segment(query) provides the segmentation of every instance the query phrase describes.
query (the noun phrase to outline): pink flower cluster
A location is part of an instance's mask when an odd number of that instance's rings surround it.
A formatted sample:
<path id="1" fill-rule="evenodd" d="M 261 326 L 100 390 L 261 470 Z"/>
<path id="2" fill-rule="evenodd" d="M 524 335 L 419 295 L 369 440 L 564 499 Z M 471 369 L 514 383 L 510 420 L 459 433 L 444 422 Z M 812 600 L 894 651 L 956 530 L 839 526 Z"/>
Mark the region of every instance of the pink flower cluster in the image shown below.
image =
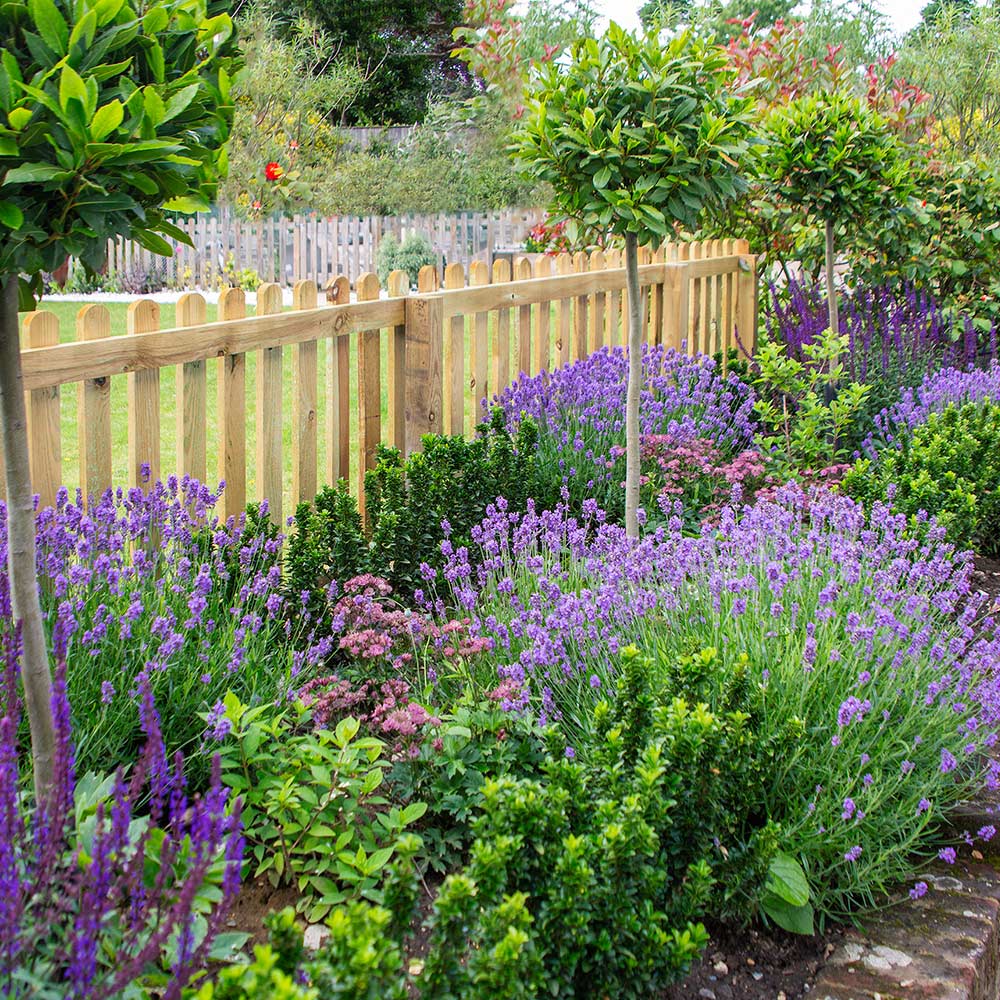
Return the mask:
<path id="1" fill-rule="evenodd" d="M 728 462 L 712 440 L 706 437 L 693 437 L 669 434 L 645 435 L 641 443 L 641 456 L 648 483 L 653 483 L 659 497 L 687 496 L 708 507 L 728 501 L 733 485 L 751 489 L 763 480 L 765 473 L 765 458 L 758 452 L 751 449 L 743 450 Z"/>
<path id="2" fill-rule="evenodd" d="M 313 679 L 300 690 L 299 695 L 304 704 L 311 709 L 313 722 L 317 729 L 333 728 L 340 719 L 351 716 L 357 719 L 373 734 L 390 742 L 394 756 L 417 756 L 424 726 L 440 726 L 441 720 L 409 697 L 410 685 L 401 679 L 391 679 L 380 684 L 366 680 L 356 687 L 349 681 L 333 675 Z"/>
<path id="3" fill-rule="evenodd" d="M 339 649 L 351 656 L 363 660 L 386 659 L 395 670 L 412 661 L 416 646 L 431 647 L 447 660 L 459 657 L 466 659 L 492 648 L 492 639 L 470 634 L 470 618 L 451 620 L 438 624 L 425 615 L 390 603 L 393 588 L 385 579 L 367 574 L 348 580 L 333 610 L 334 622 L 341 633 Z"/>

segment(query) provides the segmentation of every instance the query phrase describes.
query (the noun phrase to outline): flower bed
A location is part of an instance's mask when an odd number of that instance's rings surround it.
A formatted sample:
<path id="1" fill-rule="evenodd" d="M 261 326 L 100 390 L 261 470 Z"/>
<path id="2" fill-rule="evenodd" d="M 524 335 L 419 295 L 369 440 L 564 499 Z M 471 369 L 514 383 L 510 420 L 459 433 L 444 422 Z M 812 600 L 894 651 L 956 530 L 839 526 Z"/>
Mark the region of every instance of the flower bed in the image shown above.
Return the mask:
<path id="1" fill-rule="evenodd" d="M 50 638 L 59 656 L 60 810 L 33 809 L 26 787 L 15 671 L 19 643 L 8 612 L 0 627 L 8 670 L 0 729 L 0 903 L 4 988 L 14 998 L 63 977 L 81 997 L 125 976 L 134 996 L 263 997 L 508 997 L 658 996 L 705 948 L 705 920 L 808 934 L 926 889 L 921 868 L 992 840 L 994 825 L 982 821 L 959 842 L 946 831 L 958 805 L 999 781 L 995 747 L 1000 701 L 1000 644 L 990 599 L 973 587 L 973 555 L 955 541 L 987 544 L 992 461 L 956 464 L 968 438 L 991 452 L 996 371 L 935 370 L 910 389 L 901 383 L 867 431 L 866 457 L 842 481 L 843 428 L 864 423 L 869 389 L 830 372 L 840 344 L 823 337 L 795 352 L 775 343 L 762 352 L 748 382 L 711 359 L 647 350 L 642 404 L 644 533 L 630 540 L 620 526 L 625 355 L 615 350 L 511 386 L 476 442 L 436 438 L 413 460 L 385 452 L 372 479 L 369 539 L 348 493 L 331 489 L 300 511 L 287 549 L 261 509 L 220 524 L 213 492 L 187 480 L 109 496 L 86 510 L 67 496 L 38 516 L 39 578 Z M 223 968 L 246 937 L 221 933 L 239 871 L 295 906 L 268 918 L 272 945 Z M 922 507 L 920 454 L 930 454 L 960 480 L 932 519 Z M 295 914 L 326 929 L 318 950 L 305 952 Z M 81 904 L 67 917 L 51 891 L 64 874 Z M 960 535 L 954 512 L 972 496 L 980 527 Z M 27 950 L 42 921 L 48 929 L 43 950 Z M 118 865 L 132 887 L 105 875 Z"/>

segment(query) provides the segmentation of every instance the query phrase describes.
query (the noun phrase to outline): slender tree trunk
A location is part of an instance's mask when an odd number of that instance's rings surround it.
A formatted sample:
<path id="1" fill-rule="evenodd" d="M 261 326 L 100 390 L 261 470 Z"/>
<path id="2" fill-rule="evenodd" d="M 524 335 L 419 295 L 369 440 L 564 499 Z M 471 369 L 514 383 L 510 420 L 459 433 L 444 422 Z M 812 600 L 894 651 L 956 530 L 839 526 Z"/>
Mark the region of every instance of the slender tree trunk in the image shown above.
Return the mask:
<path id="1" fill-rule="evenodd" d="M 829 326 L 834 335 L 839 336 L 840 330 L 839 325 L 838 302 L 834 276 L 834 224 L 832 220 L 827 220 L 825 225 L 826 263 L 826 287 L 828 303 L 828 316 Z"/>
<path id="2" fill-rule="evenodd" d="M 640 496 L 640 460 L 639 403 L 642 373 L 642 314 L 638 268 L 637 237 L 634 233 L 627 233 L 625 239 L 626 284 L 629 315 L 627 403 L 626 401 L 626 466 L 625 489 L 625 528 L 628 537 L 639 537 L 639 528 L 637 513 Z"/>
<path id="3" fill-rule="evenodd" d="M 39 598 L 36 570 L 36 529 L 28 452 L 26 411 L 20 356 L 18 313 L 18 274 L 8 274 L 2 278 L 0 289 L 0 428 L 5 456 L 8 528 L 8 564 L 13 620 L 21 625 L 21 675 L 30 729 L 35 790 L 38 803 L 43 801 L 52 785 L 56 736 L 51 701 L 52 682 Z"/>

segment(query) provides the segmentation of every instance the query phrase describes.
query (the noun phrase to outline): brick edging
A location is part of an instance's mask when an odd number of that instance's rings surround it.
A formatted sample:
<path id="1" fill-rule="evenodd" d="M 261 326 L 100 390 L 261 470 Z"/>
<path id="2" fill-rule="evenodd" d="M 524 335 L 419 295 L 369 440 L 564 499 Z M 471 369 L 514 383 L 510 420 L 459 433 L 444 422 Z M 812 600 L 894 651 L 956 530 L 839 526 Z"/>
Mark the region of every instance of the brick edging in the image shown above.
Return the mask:
<path id="1" fill-rule="evenodd" d="M 964 856 L 952 866 L 937 866 L 922 876 L 929 889 L 922 899 L 908 900 L 870 917 L 863 931 L 850 930 L 822 968 L 808 996 L 821 1000 L 996 1000 L 1000 994 L 1000 872 L 989 863 Z"/>

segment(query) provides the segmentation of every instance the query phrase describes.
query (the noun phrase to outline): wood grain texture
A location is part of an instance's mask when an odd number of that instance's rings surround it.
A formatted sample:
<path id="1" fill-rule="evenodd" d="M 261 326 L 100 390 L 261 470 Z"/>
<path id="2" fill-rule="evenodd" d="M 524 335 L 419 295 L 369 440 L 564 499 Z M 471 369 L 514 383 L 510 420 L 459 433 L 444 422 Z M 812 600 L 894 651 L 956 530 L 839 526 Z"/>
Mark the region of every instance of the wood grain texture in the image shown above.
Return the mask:
<path id="1" fill-rule="evenodd" d="M 551 307 L 549 302 L 539 303 L 537 326 L 534 343 L 534 372 L 551 371 Z M 542 256 L 537 259 L 534 266 L 534 273 L 537 278 L 551 278 L 553 262 L 550 256 Z"/>
<path id="2" fill-rule="evenodd" d="M 54 506 L 62 478 L 61 422 L 60 417 L 60 391 L 57 386 L 28 391 L 26 401 L 29 450 L 29 465 L 33 491 L 38 494 L 41 507 Z M 54 314 L 42 310 L 28 313 L 24 320 L 25 339 L 31 349 L 46 348 L 59 343 L 59 322 Z"/>
<path id="3" fill-rule="evenodd" d="M 406 328 L 403 322 L 390 328 L 389 335 L 387 370 L 388 422 L 388 438 L 390 445 L 401 450 L 405 447 L 405 400 L 404 396 L 405 350 Z M 409 276 L 406 271 L 397 269 L 390 272 L 387 281 L 387 290 L 390 297 L 402 299 L 408 295 L 410 286 Z"/>
<path id="4" fill-rule="evenodd" d="M 255 487 L 258 501 L 267 500 L 270 520 L 276 526 L 283 526 L 282 510 L 284 489 L 283 476 L 283 367 L 282 346 L 265 348 L 258 352 L 255 391 L 256 464 Z M 283 311 L 282 290 L 275 282 L 260 285 L 257 291 L 256 316 L 278 315 Z"/>
<path id="5" fill-rule="evenodd" d="M 294 344 L 292 366 L 292 405 L 293 409 L 291 502 L 293 512 L 299 503 L 313 501 L 318 491 L 318 345 L 315 340 Z M 292 307 L 298 311 L 314 310 L 317 306 L 318 294 L 317 284 L 310 280 L 300 280 L 293 285 Z"/>
<path id="6" fill-rule="evenodd" d="M 81 381 L 85 379 L 165 367 L 190 361 L 224 357 L 270 347 L 283 346 L 328 337 L 344 339 L 359 329 L 380 328 L 405 322 L 402 301 L 386 299 L 374 302 L 348 304 L 264 317 L 253 317 L 210 323 L 195 327 L 162 331 L 131 337 L 113 337 L 102 341 L 65 343 L 35 351 L 24 350 L 22 359 L 25 370 L 25 388 L 30 389 Z"/>
<path id="7" fill-rule="evenodd" d="M 97 501 L 112 484 L 111 378 L 87 379 L 82 383 L 78 396 L 78 430 L 81 482 L 84 499 L 88 506 Z M 96 304 L 87 304 L 78 311 L 76 319 L 76 338 L 81 341 L 102 339 L 112 335 L 110 314 L 106 307 Z"/>
<path id="8" fill-rule="evenodd" d="M 358 437 L 358 493 L 360 510 L 363 520 L 366 515 L 364 500 L 364 480 L 366 471 L 376 468 L 377 449 L 381 439 L 380 330 L 362 330 L 357 333 Z M 357 282 L 357 297 L 359 301 L 369 301 L 377 299 L 380 293 L 379 281 L 375 274 L 367 272 L 360 276 Z"/>
<path id="9" fill-rule="evenodd" d="M 465 431 L 465 380 L 466 316 L 455 315 L 449 320 L 445 343 L 444 374 L 446 390 L 445 397 L 445 425 L 451 435 L 463 435 Z M 444 286 L 446 290 L 464 289 L 466 283 L 465 270 L 461 264 L 453 263 L 446 266 Z"/>
<path id="10" fill-rule="evenodd" d="M 587 357 L 589 353 L 588 338 L 588 313 L 589 295 L 595 287 L 592 281 L 584 280 L 582 287 L 587 290 L 582 294 L 577 295 L 575 300 L 572 357 L 574 361 Z M 573 256 L 573 270 L 579 274 L 589 271 L 589 258 L 585 251 L 578 251 Z"/>
<path id="11" fill-rule="evenodd" d="M 347 338 L 335 334 L 329 346 L 326 375 L 327 481 L 332 485 L 349 476 L 350 450 L 350 412 L 349 383 L 350 377 L 349 344 Z M 347 276 L 339 275 L 328 287 L 328 295 L 338 304 L 330 309 L 350 308 L 350 284 Z"/>
<path id="12" fill-rule="evenodd" d="M 442 433 L 442 386 L 443 310 L 440 297 L 418 296 L 406 299 L 406 322 L 407 328 L 405 384 L 406 436 L 406 456 L 422 449 L 421 437 L 428 433 Z"/>
<path id="13" fill-rule="evenodd" d="M 158 368 L 134 371 L 128 375 L 128 455 L 129 487 L 146 487 L 160 479 L 160 372 Z M 143 299 L 130 303 L 127 313 L 127 333 L 132 337 L 152 333 L 160 328 L 160 306 L 155 302 Z M 85 346 L 101 345 L 107 341 L 94 341 Z M 148 465 L 148 481 L 143 472 Z"/>
<path id="14" fill-rule="evenodd" d="M 491 370 L 490 381 L 494 395 L 501 393 L 510 384 L 510 359 L 511 355 L 510 326 L 511 310 L 507 308 L 498 308 L 496 312 L 494 331 L 491 347 Z M 493 262 L 492 286 L 503 285 L 511 281 L 511 268 L 509 262 L 503 258 Z"/>
<path id="15" fill-rule="evenodd" d="M 490 362 L 488 328 L 489 324 L 489 314 L 484 311 L 476 311 L 473 319 L 472 370 L 469 386 L 473 401 L 473 426 L 479 423 L 484 414 L 481 405 L 483 400 L 489 398 L 489 372 Z M 474 261 L 470 266 L 470 286 L 487 286 L 490 282 L 490 270 L 484 261 Z"/>
<path id="16" fill-rule="evenodd" d="M 606 320 L 607 300 L 607 293 L 603 291 L 596 291 L 591 298 L 591 313 L 590 348 L 591 352 L 598 350 L 607 344 Z M 590 259 L 590 270 L 594 272 L 605 272 L 607 265 L 607 260 L 604 252 L 598 249 L 592 252 Z"/>
<path id="17" fill-rule="evenodd" d="M 203 483 L 207 477 L 207 363 L 204 359 L 182 363 L 179 367 L 177 386 L 177 450 L 178 474 L 182 476 L 186 474 Z M 176 304 L 175 323 L 178 328 L 196 327 L 206 325 L 206 302 L 203 296 L 197 293 L 184 293 Z"/>
<path id="18" fill-rule="evenodd" d="M 557 305 L 558 333 L 556 347 L 559 366 L 569 363 L 571 354 L 571 301 L 565 293 L 565 288 L 567 280 L 573 271 L 573 261 L 571 255 L 566 253 L 561 253 L 556 258 L 556 268 L 557 276 L 561 279 L 559 283 L 560 298 Z"/>
<path id="19" fill-rule="evenodd" d="M 246 507 L 246 368 L 244 353 L 232 353 L 220 358 L 218 387 L 219 463 L 219 477 L 226 485 L 223 495 L 223 517 L 238 517 Z M 219 320 L 238 320 L 244 318 L 246 309 L 245 295 L 241 289 L 227 288 L 221 292 L 218 304 Z"/>
<path id="20" fill-rule="evenodd" d="M 517 374 L 532 375 L 532 305 L 528 303 L 519 307 L 517 315 L 516 355 L 516 368 Z M 533 270 L 531 260 L 525 257 L 519 257 L 514 260 L 513 278 L 518 281 L 529 280 L 533 277 Z"/>

